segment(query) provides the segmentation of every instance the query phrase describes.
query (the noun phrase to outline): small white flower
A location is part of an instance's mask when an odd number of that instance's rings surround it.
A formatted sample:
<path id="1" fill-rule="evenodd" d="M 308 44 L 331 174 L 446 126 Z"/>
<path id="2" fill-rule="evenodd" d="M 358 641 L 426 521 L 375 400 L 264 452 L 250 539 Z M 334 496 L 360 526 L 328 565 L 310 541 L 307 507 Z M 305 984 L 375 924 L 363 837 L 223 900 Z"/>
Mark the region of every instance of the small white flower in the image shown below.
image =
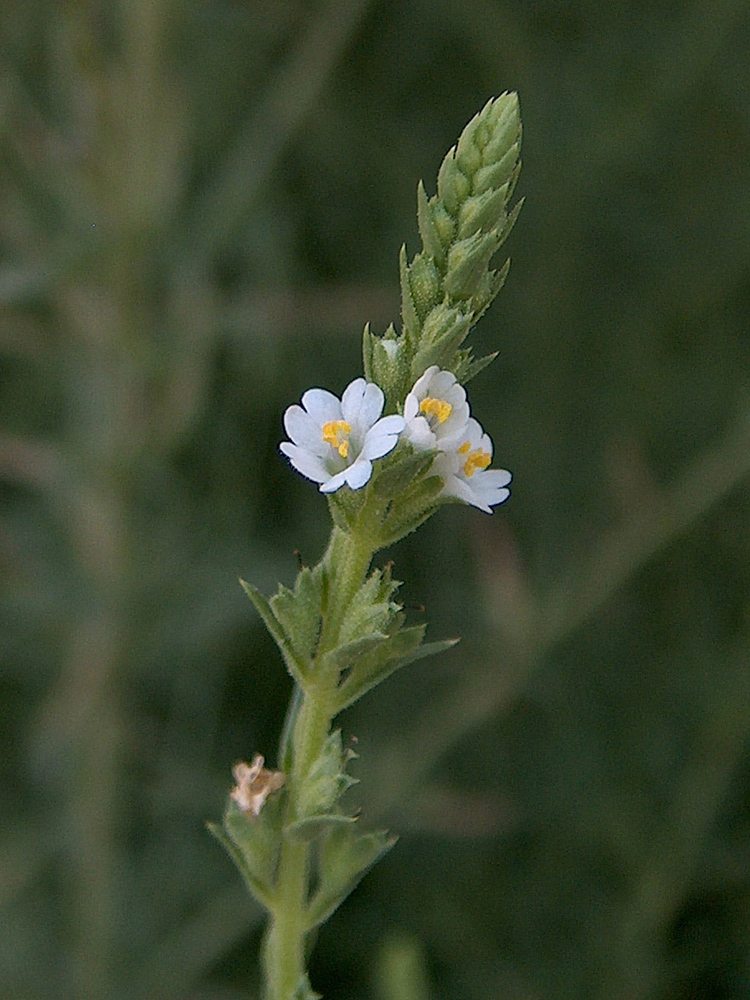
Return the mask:
<path id="1" fill-rule="evenodd" d="M 306 391 L 302 397 L 302 406 L 292 404 L 284 414 L 284 426 L 292 442 L 282 442 L 280 449 L 298 472 L 320 485 L 321 492 L 330 493 L 347 484 L 353 491 L 362 488 L 372 476 L 372 461 L 385 455 L 394 448 L 405 423 L 401 416 L 392 415 L 381 418 L 385 395 L 377 385 L 359 377 L 347 387 L 341 399 L 326 390 L 315 388 Z"/>
<path id="2" fill-rule="evenodd" d="M 424 372 L 407 396 L 404 405 L 404 416 L 406 423 L 405 436 L 417 450 L 428 450 L 432 449 L 451 450 L 465 430 L 470 413 L 465 390 L 457 381 L 454 374 L 433 364 Z"/>
<path id="3" fill-rule="evenodd" d="M 448 451 L 439 452 L 430 470 L 444 478 L 445 484 L 441 495 L 456 497 L 488 513 L 492 513 L 492 507 L 505 501 L 511 493 L 507 487 L 513 476 L 506 470 L 489 470 L 493 448 L 492 441 L 475 419 L 470 418 L 457 446 Z"/>

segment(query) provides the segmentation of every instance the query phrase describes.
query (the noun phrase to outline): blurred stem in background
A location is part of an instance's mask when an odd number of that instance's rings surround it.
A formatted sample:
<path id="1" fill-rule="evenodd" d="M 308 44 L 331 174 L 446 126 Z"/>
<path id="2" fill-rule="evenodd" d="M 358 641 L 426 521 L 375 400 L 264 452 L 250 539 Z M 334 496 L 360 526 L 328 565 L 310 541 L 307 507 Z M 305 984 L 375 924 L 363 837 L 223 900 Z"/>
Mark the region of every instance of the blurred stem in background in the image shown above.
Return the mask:
<path id="1" fill-rule="evenodd" d="M 69 938 L 70 978 L 66 996 L 114 997 L 123 959 L 118 902 L 126 892 L 119 858 L 126 832 L 121 774 L 129 738 L 122 690 L 130 684 L 137 629 L 157 579 L 150 571 L 161 524 L 149 525 L 143 517 L 150 484 L 169 478 L 172 457 L 203 411 L 223 303 L 217 301 L 212 271 L 216 256 L 233 238 L 270 176 L 276 160 L 318 96 L 368 5 L 366 0 L 345 5 L 330 3 L 311 13 L 231 146 L 186 216 L 178 214 L 188 194 L 190 119 L 169 51 L 179 5 L 167 0 L 135 0 L 100 10 L 93 4 L 61 3 L 48 27 L 60 123 L 48 122 L 13 65 L 5 66 L 4 155 L 19 178 L 19 198 L 30 188 L 45 207 L 43 219 L 29 203 L 26 260 L 6 266 L 4 286 L 13 295 L 45 299 L 51 324 L 64 330 L 55 361 L 66 396 L 64 435 L 53 443 L 11 434 L 0 440 L 0 474 L 42 492 L 64 528 L 80 585 L 67 617 L 68 638 L 57 681 L 41 713 L 36 735 L 42 768 L 55 776 L 55 821 L 65 829 L 65 921 Z"/>

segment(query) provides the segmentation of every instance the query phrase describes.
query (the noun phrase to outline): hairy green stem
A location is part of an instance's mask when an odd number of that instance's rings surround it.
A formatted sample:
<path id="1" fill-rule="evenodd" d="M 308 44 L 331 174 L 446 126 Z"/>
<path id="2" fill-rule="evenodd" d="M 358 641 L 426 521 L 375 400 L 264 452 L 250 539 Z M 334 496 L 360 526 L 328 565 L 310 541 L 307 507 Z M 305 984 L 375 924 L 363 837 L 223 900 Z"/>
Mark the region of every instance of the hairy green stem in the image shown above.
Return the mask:
<path id="1" fill-rule="evenodd" d="M 265 938 L 263 959 L 266 985 L 266 1000 L 291 1000 L 306 980 L 305 944 L 308 932 L 307 909 L 310 875 L 310 845 L 285 835 L 282 842 L 273 911 Z M 288 827 L 301 818 L 300 798 L 311 771 L 322 752 L 335 714 L 335 694 L 339 674 L 322 669 L 321 665 L 302 694 L 291 736 L 291 772 L 287 777 L 288 798 L 284 826 Z M 365 580 L 376 546 L 367 528 L 368 517 L 362 517 L 360 532 L 348 533 L 335 526 L 323 561 L 328 571 L 329 589 L 316 661 L 319 666 L 325 654 L 336 647 L 348 605 Z"/>

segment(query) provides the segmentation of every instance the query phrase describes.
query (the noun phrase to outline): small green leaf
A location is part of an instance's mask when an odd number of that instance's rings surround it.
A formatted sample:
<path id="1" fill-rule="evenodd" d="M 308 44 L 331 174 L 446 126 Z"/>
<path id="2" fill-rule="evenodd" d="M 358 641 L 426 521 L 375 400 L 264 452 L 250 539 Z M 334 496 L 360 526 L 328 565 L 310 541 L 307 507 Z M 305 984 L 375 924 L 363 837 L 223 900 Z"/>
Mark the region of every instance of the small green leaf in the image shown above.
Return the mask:
<path id="1" fill-rule="evenodd" d="M 224 815 L 223 825 L 208 824 L 208 828 L 230 854 L 251 892 L 269 910 L 271 905 L 281 842 L 282 796 L 272 796 L 265 803 L 258 818 L 252 818 L 241 812 L 231 800 Z"/>
<path id="2" fill-rule="evenodd" d="M 336 730 L 328 735 L 320 755 L 311 767 L 298 791 L 297 814 L 298 822 L 303 822 L 312 817 L 318 819 L 322 816 L 331 814 L 339 798 L 356 780 L 346 773 L 345 768 L 351 756 L 350 752 L 343 749 L 340 730 Z"/>
<path id="3" fill-rule="evenodd" d="M 296 662 L 302 665 L 303 670 L 307 672 L 319 638 L 322 618 L 322 570 L 317 567 L 314 569 L 304 568 L 299 572 L 293 592 L 282 585 L 277 593 L 269 602 L 272 612 L 284 631 L 294 651 Z"/>
<path id="4" fill-rule="evenodd" d="M 349 824 L 335 827 L 325 836 L 320 848 L 318 862 L 318 888 L 309 903 L 307 914 L 310 929 L 324 922 L 356 886 L 371 866 L 394 845 L 397 838 L 383 831 L 360 834 L 355 825 Z"/>
<path id="5" fill-rule="evenodd" d="M 270 604 L 258 588 L 240 578 L 240 583 L 244 590 L 263 620 L 267 628 L 280 650 L 288 670 L 297 683 L 303 686 L 304 682 L 305 665 L 298 660 L 292 644 L 283 627 L 274 614 Z"/>
<path id="6" fill-rule="evenodd" d="M 422 644 L 425 626 L 421 625 L 400 631 L 389 638 L 374 655 L 367 659 L 363 658 L 341 684 L 338 691 L 337 712 L 342 711 L 401 668 L 428 656 L 441 652 L 454 646 L 459 640 L 455 639 Z"/>
<path id="7" fill-rule="evenodd" d="M 452 369 L 458 381 L 464 386 L 480 372 L 495 360 L 499 352 L 494 352 L 480 359 L 473 360 L 471 356 L 471 350 L 463 352 L 459 352 L 456 365 Z"/>
<path id="8" fill-rule="evenodd" d="M 390 600 L 399 585 L 390 579 L 390 574 L 385 574 L 381 569 L 374 569 L 350 601 L 339 631 L 339 643 L 340 647 L 362 640 L 368 640 L 373 636 L 378 637 L 386 631 L 393 615 L 399 607 Z"/>

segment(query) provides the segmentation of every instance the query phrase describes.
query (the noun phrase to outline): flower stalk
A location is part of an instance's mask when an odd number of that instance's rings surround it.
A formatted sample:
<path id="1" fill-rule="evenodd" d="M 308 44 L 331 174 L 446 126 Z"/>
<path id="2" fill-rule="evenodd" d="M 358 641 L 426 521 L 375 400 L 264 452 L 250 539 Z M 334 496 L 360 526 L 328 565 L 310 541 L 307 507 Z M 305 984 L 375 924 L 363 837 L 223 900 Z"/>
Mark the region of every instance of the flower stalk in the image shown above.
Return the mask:
<path id="1" fill-rule="evenodd" d="M 459 502 L 490 512 L 509 497 L 510 472 L 490 469 L 493 442 L 472 415 L 464 384 L 495 356 L 474 362 L 463 340 L 504 282 L 508 264 L 498 272 L 490 270 L 490 260 L 509 232 L 519 208 L 505 210 L 519 171 L 520 120 L 516 95 L 506 94 L 489 102 L 471 122 L 442 164 L 436 196 L 429 200 L 420 183 L 417 200 L 423 249 L 408 265 L 405 249 L 401 256 L 403 330 L 398 335 L 392 326 L 381 338 L 365 328 L 363 377 L 355 379 L 339 398 L 326 389 L 312 388 L 284 413 L 284 426 L 289 438 L 279 448 L 295 469 L 327 495 L 333 524 L 328 548 L 317 566 L 301 568 L 293 589 L 282 586 L 270 600 L 248 582 L 242 585 L 276 642 L 295 686 L 281 741 L 277 772 L 265 769 L 262 755 L 234 767 L 237 786 L 231 793 L 223 824 L 210 827 L 232 856 L 251 891 L 270 913 L 263 948 L 265 1000 L 314 1000 L 305 966 L 310 933 L 330 916 L 369 869 L 396 841 L 385 831 L 361 831 L 358 816 L 343 804 L 342 795 L 357 781 L 346 772 L 354 751 L 344 748 L 340 729 L 333 728 L 337 715 L 400 667 L 453 646 L 455 639 L 424 643 L 425 624 L 408 625 L 389 566 L 371 568 L 375 554 L 417 528 L 444 503 Z"/>

